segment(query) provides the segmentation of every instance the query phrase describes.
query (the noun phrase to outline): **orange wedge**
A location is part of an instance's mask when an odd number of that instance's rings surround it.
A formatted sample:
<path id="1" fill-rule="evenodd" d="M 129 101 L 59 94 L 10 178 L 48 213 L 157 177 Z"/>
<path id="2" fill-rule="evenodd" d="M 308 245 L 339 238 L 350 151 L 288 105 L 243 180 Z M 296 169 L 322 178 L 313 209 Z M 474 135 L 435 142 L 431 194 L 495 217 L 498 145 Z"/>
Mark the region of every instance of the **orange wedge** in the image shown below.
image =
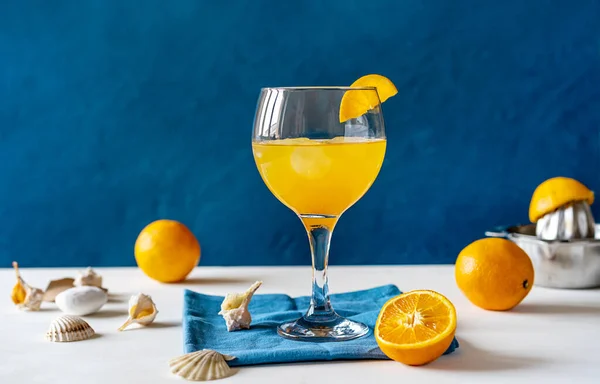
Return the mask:
<path id="1" fill-rule="evenodd" d="M 423 365 L 431 362 L 441 356 L 449 347 L 454 337 L 457 321 L 455 306 L 445 296 L 430 290 L 415 290 L 395 297 L 386 302 L 380 311 L 374 330 L 376 341 L 383 353 L 391 359 L 409 365 Z"/>
<path id="2" fill-rule="evenodd" d="M 370 74 L 357 79 L 350 87 L 372 87 L 376 88 L 377 93 L 367 90 L 350 90 L 346 92 L 342 98 L 340 106 L 339 119 L 342 122 L 358 117 L 377 107 L 391 97 L 398 93 L 397 89 L 390 79 L 378 74 Z"/>

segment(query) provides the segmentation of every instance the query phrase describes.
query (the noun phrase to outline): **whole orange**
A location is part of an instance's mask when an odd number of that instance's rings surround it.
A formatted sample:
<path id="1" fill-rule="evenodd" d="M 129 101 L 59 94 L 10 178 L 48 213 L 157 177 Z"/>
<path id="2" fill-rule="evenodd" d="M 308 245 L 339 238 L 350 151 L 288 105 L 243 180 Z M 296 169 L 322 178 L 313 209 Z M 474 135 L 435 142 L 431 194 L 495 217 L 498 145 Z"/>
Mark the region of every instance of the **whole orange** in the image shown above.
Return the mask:
<path id="1" fill-rule="evenodd" d="M 139 234 L 134 246 L 135 259 L 140 269 L 149 277 L 160 282 L 171 283 L 183 281 L 187 276 L 199 263 L 201 251 L 199 242 L 192 232 L 183 224 L 173 220 L 161 219 L 148 224 Z"/>
<path id="2" fill-rule="evenodd" d="M 534 281 L 534 269 L 531 261 L 527 254 L 516 244 L 508 240 L 500 238 L 484 238 L 471 243 L 462 250 L 458 256 L 455 266 L 455 278 L 458 286 L 463 293 L 473 304 L 484 309 L 501 311 L 510 309 L 516 306 L 527 296 L 531 289 Z"/>

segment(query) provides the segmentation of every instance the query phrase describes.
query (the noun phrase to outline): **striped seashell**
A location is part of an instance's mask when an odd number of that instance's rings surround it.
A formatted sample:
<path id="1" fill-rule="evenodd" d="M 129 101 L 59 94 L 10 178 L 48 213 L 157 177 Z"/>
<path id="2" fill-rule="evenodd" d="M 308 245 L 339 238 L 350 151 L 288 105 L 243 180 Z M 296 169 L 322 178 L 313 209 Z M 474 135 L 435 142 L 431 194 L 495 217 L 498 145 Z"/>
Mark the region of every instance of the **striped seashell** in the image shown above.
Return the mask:
<path id="1" fill-rule="evenodd" d="M 216 380 L 231 376 L 234 372 L 226 362 L 235 359 L 235 357 L 222 354 L 213 350 L 204 349 L 200 351 L 190 353 L 174 358 L 169 361 L 169 365 L 172 373 L 176 375 L 191 381 L 205 381 Z"/>
<path id="2" fill-rule="evenodd" d="M 46 339 L 52 342 L 69 342 L 85 340 L 90 338 L 96 333 L 87 322 L 79 317 L 69 315 L 65 315 L 57 318 L 52 321 L 46 335 Z"/>

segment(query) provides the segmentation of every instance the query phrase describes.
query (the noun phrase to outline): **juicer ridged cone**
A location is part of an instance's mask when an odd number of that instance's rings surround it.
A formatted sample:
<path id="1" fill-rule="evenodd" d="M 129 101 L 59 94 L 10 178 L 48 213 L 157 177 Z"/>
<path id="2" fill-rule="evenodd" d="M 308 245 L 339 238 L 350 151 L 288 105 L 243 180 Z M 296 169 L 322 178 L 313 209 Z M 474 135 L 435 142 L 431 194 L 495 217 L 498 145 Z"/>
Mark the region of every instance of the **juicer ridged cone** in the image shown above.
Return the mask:
<path id="1" fill-rule="evenodd" d="M 563 240 L 595 238 L 595 222 L 589 204 L 584 201 L 578 201 L 566 205 L 541 217 L 536 224 L 536 234 L 538 238 L 546 240 Z"/>

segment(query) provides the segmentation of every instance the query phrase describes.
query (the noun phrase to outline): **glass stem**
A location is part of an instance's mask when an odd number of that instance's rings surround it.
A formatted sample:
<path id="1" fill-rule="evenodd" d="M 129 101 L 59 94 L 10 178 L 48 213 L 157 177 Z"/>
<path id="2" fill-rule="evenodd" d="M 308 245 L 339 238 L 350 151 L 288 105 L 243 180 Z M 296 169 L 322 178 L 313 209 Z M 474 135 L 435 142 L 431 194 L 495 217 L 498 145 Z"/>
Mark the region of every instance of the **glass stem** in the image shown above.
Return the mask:
<path id="1" fill-rule="evenodd" d="M 307 232 L 309 238 L 312 257 L 313 276 L 312 289 L 312 294 L 310 306 L 307 312 L 304 316 L 305 319 L 314 322 L 326 322 L 331 320 L 337 316 L 334 311 L 330 303 L 327 272 L 328 260 L 332 229 L 323 225 L 306 225 Z"/>

